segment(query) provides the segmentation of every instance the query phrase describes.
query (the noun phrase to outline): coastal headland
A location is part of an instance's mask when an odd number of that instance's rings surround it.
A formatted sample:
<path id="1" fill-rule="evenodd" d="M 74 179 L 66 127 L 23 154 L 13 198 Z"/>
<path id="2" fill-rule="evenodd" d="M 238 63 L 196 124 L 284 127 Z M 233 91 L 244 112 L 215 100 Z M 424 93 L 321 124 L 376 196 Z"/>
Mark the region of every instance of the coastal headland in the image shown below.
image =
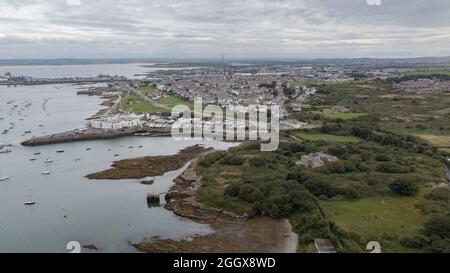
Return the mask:
<path id="1" fill-rule="evenodd" d="M 201 184 L 201 180 L 195 172 L 195 166 L 199 157 L 196 157 L 183 173 L 174 180 L 174 184 L 166 195 L 167 205 L 164 207 L 179 216 L 187 218 L 197 222 L 210 225 L 214 229 L 212 233 L 205 235 L 196 235 L 178 240 L 172 239 L 150 238 L 134 245 L 138 251 L 150 253 L 223 253 L 229 252 L 246 253 L 293 253 L 297 252 L 298 238 L 297 234 L 292 231 L 292 227 L 287 219 L 276 219 L 264 216 L 252 217 L 245 215 L 239 215 L 226 211 L 225 208 L 220 209 L 207 207 L 196 201 L 195 195 L 198 188 Z"/>
<path id="2" fill-rule="evenodd" d="M 195 234 L 188 238 L 176 239 L 162 239 L 158 237 L 153 237 L 132 245 L 139 251 L 150 253 L 184 253 L 191 252 L 200 253 L 217 252 L 221 253 L 226 252 L 251 253 L 264 252 L 297 252 L 298 236 L 293 231 L 288 219 L 276 219 L 264 216 L 250 217 L 246 214 L 240 215 L 227 211 L 226 208 L 212 208 L 204 205 L 196 200 L 196 192 L 203 182 L 194 169 L 199 159 L 216 150 L 197 145 L 183 149 L 174 155 L 162 156 L 149 156 L 122 160 L 114 162 L 110 169 L 87 175 L 86 177 L 93 180 L 104 179 L 112 180 L 127 179 L 138 179 L 162 175 L 167 172 L 180 169 L 187 164 L 189 165 L 174 181 L 174 183 L 165 196 L 167 203 L 164 207 L 176 215 L 200 223 L 209 225 L 212 229 L 211 233 L 204 235 Z"/>
<path id="3" fill-rule="evenodd" d="M 188 147 L 180 151 L 176 155 L 162 156 L 149 156 L 131 159 L 127 159 L 114 162 L 111 167 L 112 168 L 103 171 L 87 175 L 86 177 L 90 179 L 106 179 L 110 180 L 129 179 L 138 179 L 155 176 L 160 176 L 169 171 L 179 170 L 191 160 L 211 150 L 212 149 L 205 148 L 199 145 L 194 146 Z"/>

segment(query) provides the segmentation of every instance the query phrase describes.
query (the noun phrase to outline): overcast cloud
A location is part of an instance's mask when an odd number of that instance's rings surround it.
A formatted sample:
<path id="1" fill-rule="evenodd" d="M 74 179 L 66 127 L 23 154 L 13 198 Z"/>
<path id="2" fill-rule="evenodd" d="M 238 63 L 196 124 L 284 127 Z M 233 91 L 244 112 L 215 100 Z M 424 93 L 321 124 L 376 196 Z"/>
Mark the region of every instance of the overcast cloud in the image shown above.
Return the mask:
<path id="1" fill-rule="evenodd" d="M 156 0 L 0 0 L 0 58 L 59 58 L 94 57 L 101 58 L 118 57 L 217 57 L 222 53 L 230 57 L 324 58 L 331 57 L 401 57 L 424 56 L 450 56 L 450 0 L 381 0 L 382 5 L 369 6 L 366 0 Z"/>

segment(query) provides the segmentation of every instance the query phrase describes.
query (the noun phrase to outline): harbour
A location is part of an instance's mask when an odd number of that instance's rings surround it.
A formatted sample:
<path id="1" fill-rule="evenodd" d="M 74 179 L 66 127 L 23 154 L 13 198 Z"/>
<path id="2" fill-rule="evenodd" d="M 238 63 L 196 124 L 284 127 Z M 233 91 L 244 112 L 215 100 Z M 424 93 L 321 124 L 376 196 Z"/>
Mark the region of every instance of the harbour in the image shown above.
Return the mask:
<path id="1" fill-rule="evenodd" d="M 70 85 L 40 85 L 36 86 L 0 87 L 0 129 L 9 128 L 10 123 L 14 123 L 14 128 L 0 138 L 2 150 L 12 150 L 0 156 L 0 178 L 4 179 L 0 184 L 0 252 L 67 252 L 66 246 L 69 241 L 77 241 L 84 245 L 95 245 L 97 250 L 86 248 L 82 252 L 137 252 L 131 243 L 137 243 L 146 238 L 157 236 L 163 238 L 181 238 L 194 234 L 207 234 L 211 231 L 208 225 L 200 224 L 177 216 L 160 206 L 147 206 L 147 194 L 154 192 L 167 192 L 173 181 L 186 167 L 165 173 L 160 176 L 145 178 L 154 182 L 150 185 L 140 184 L 142 179 L 106 180 L 91 181 L 84 177 L 88 174 L 100 171 L 108 167 L 116 160 L 153 155 L 171 155 L 186 147 L 202 143 L 197 141 L 178 142 L 168 137 L 142 137 L 129 135 L 113 139 L 57 143 L 35 146 L 24 146 L 20 144 L 31 137 L 38 137 L 72 131 L 85 126 L 85 119 L 98 112 L 102 99 L 95 96 L 77 96 L 78 86 Z M 225 149 L 236 144 L 219 142 L 203 143 L 216 149 Z M 23 136 L 25 131 L 32 132 Z"/>

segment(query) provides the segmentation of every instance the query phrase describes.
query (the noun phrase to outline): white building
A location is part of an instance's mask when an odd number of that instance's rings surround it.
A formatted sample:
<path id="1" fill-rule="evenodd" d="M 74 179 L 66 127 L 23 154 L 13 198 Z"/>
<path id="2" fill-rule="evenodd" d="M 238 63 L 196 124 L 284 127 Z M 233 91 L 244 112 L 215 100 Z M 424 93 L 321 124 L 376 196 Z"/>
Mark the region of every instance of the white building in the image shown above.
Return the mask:
<path id="1" fill-rule="evenodd" d="M 92 124 L 91 123 L 91 127 L 95 128 L 104 129 L 119 129 L 135 127 L 142 127 L 141 116 L 139 116 L 135 114 L 130 114 L 126 115 L 122 114 L 118 114 L 113 116 L 105 117 L 94 120 Z"/>

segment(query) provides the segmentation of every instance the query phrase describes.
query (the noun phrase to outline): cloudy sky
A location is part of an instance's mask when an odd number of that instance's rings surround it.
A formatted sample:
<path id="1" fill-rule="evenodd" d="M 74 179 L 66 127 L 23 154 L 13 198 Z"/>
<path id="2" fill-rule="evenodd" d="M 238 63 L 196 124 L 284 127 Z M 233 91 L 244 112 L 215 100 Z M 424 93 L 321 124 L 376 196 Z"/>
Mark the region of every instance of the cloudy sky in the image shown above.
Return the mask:
<path id="1" fill-rule="evenodd" d="M 214 58 L 223 53 L 228 57 L 269 58 L 389 57 L 436 56 L 450 56 L 450 0 L 444 0 L 182 0 L 0 0 L 0 59 L 15 58 L 86 58 L 163 57 L 186 58 L 197 57 Z"/>

